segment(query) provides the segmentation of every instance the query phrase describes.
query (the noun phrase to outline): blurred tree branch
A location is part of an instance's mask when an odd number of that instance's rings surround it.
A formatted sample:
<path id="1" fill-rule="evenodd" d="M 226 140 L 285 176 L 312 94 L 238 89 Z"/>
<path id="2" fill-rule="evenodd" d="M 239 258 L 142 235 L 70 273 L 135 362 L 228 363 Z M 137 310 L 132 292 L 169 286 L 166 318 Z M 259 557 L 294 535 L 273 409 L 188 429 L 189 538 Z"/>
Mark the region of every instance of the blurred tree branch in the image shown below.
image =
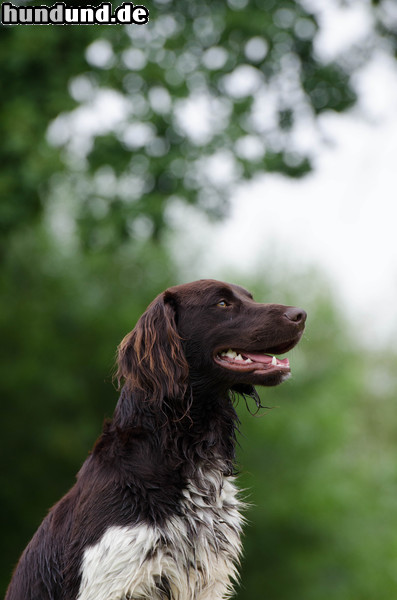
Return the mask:
<path id="1" fill-rule="evenodd" d="M 225 214 L 231 189 L 239 181 L 265 171 L 300 177 L 312 169 L 311 148 L 301 144 L 297 127 L 315 128 L 316 118 L 326 111 L 344 112 L 354 105 L 356 97 L 352 82 L 355 61 L 339 60 L 323 63 L 314 47 L 319 27 L 317 16 L 305 8 L 305 2 L 264 0 L 214 0 L 195 3 L 184 0 L 169 2 L 155 0 L 150 7 L 150 24 L 143 26 L 38 27 L 34 26 L 3 27 L 0 41 L 2 74 L 5 92 L 1 99 L 0 133 L 1 137 L 0 222 L 3 237 L 40 218 L 50 198 L 61 198 L 62 204 L 74 197 L 71 211 L 80 245 L 88 249 L 114 248 L 137 234 L 137 226 L 144 221 L 146 235 L 158 239 L 167 223 L 167 207 L 174 197 L 194 204 L 215 218 Z M 373 40 L 380 33 L 392 52 L 396 51 L 396 20 L 390 19 L 390 1 L 373 1 L 374 23 Z M 62 178 L 51 175 L 64 172 Z M 366 39 L 367 59 L 369 43 Z"/>

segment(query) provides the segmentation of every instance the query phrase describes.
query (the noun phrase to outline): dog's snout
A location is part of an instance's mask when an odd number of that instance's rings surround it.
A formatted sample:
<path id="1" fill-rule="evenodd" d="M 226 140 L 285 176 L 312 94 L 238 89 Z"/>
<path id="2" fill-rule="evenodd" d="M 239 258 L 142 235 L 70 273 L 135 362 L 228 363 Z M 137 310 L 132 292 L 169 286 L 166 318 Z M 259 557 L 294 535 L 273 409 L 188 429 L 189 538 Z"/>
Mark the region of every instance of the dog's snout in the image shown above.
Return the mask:
<path id="1" fill-rule="evenodd" d="M 295 307 L 287 307 L 289 308 L 285 311 L 284 316 L 289 320 L 297 324 L 303 325 L 305 323 L 307 316 L 307 314 L 303 309 Z"/>

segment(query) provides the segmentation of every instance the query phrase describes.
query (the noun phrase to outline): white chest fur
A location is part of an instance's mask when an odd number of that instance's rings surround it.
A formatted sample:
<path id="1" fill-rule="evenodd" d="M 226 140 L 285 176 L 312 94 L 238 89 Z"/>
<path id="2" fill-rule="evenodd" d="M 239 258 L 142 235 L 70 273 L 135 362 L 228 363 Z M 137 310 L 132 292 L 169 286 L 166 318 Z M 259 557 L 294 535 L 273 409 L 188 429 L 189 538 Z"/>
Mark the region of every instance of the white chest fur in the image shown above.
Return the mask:
<path id="1" fill-rule="evenodd" d="M 130 527 L 110 527 L 97 544 L 85 550 L 82 565 L 82 580 L 77 600 L 222 600 L 232 595 L 232 579 L 237 579 L 237 569 L 241 548 L 240 537 L 243 518 L 240 513 L 241 503 L 237 497 L 237 491 L 232 477 L 223 477 L 217 470 L 199 474 L 199 476 L 185 488 L 182 503 L 182 514 L 171 518 L 162 527 L 140 524 Z"/>

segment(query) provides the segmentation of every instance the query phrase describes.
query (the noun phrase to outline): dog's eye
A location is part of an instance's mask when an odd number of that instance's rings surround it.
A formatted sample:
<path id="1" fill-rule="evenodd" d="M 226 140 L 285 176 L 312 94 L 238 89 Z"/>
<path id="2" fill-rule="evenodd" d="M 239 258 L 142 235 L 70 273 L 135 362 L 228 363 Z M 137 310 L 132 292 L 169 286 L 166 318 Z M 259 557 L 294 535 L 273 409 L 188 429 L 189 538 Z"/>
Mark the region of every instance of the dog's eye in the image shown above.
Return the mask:
<path id="1" fill-rule="evenodd" d="M 226 300 L 222 300 L 217 303 L 218 308 L 219 307 L 223 307 L 221 308 L 228 307 L 230 304 L 225 301 Z"/>

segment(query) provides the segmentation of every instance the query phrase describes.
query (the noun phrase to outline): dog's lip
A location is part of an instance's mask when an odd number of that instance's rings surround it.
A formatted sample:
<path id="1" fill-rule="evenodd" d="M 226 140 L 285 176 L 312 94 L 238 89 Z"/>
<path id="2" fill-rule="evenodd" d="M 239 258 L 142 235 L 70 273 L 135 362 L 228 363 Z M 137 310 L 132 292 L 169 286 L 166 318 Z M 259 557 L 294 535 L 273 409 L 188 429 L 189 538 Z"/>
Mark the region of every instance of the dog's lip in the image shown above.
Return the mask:
<path id="1" fill-rule="evenodd" d="M 290 367 L 288 358 L 280 359 L 265 353 L 252 353 L 235 350 L 236 355 L 240 355 L 241 359 L 236 359 L 219 353 L 215 355 L 214 360 L 216 363 L 224 368 L 234 371 L 241 372 L 264 372 L 268 373 L 277 371 L 290 372 Z"/>
<path id="2" fill-rule="evenodd" d="M 238 349 L 238 347 L 220 348 L 214 354 L 214 361 L 219 365 L 230 370 L 241 372 L 264 372 L 268 373 L 277 371 L 286 373 L 290 372 L 290 366 L 288 358 L 281 359 L 274 356 L 286 353 L 294 347 L 300 340 L 302 333 L 301 331 L 297 336 L 289 340 L 263 350 L 258 351 L 257 349 L 247 350 Z M 236 356 L 240 355 L 241 359 L 236 359 L 225 355 L 229 349 L 236 353 Z"/>
<path id="3" fill-rule="evenodd" d="M 257 345 L 250 348 L 248 346 L 244 348 L 231 342 L 226 347 L 226 344 L 215 349 L 214 353 L 214 357 L 231 348 L 238 353 L 246 355 L 250 354 L 265 355 L 276 355 L 284 354 L 296 346 L 301 339 L 303 330 L 293 337 L 271 346 L 263 347 L 262 348 Z"/>
<path id="4" fill-rule="evenodd" d="M 290 339 L 286 341 L 270 347 L 266 348 L 265 353 L 274 355 L 275 354 L 282 354 L 286 353 L 296 346 L 300 340 L 303 333 L 303 329 L 299 334 Z"/>

